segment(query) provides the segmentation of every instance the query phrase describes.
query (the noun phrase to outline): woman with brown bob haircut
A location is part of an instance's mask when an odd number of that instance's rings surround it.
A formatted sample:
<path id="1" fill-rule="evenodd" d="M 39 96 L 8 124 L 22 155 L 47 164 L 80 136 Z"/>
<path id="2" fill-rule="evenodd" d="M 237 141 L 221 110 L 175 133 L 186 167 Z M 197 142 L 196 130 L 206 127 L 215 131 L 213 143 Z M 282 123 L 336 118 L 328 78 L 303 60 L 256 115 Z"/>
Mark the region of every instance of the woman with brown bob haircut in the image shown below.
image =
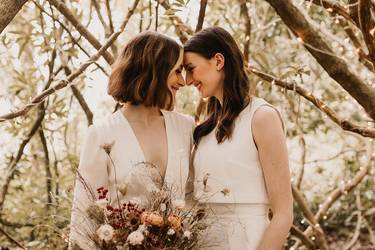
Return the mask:
<path id="1" fill-rule="evenodd" d="M 152 180 L 157 179 L 159 183 L 165 183 L 173 187 L 174 200 L 183 200 L 185 196 L 185 186 L 189 168 L 189 161 L 192 142 L 193 119 L 184 115 L 172 111 L 176 92 L 185 82 L 181 74 L 182 68 L 183 50 L 175 41 L 161 34 L 149 31 L 140 34 L 128 42 L 115 62 L 109 80 L 108 93 L 123 106 L 112 114 L 102 119 L 88 128 L 86 138 L 82 146 L 78 173 L 93 190 L 103 187 L 108 190 L 114 208 L 118 202 L 132 201 L 141 205 L 147 202 L 150 192 L 155 184 Z M 85 211 L 94 202 L 90 199 L 83 183 L 77 178 L 75 187 L 71 223 L 70 246 L 76 244 L 85 249 L 95 249 L 95 244 L 86 236 L 95 232 L 97 228 L 93 224 Z M 116 185 L 126 185 L 126 192 L 116 192 Z M 150 164 L 146 164 L 136 164 L 145 162 Z"/>
<path id="2" fill-rule="evenodd" d="M 204 98 L 208 98 L 207 109 L 204 121 L 197 126 L 194 131 L 194 140 L 195 146 L 193 162 L 195 172 L 194 185 L 194 198 L 200 202 L 210 207 L 215 213 L 214 224 L 208 235 L 215 246 L 208 249 L 255 250 L 278 250 L 282 248 L 293 220 L 293 205 L 287 152 L 283 127 L 279 112 L 271 105 L 261 98 L 250 96 L 249 85 L 242 54 L 232 36 L 222 28 L 212 27 L 200 31 L 187 41 L 184 47 L 184 65 L 187 72 L 186 83 L 197 87 Z M 271 221 L 267 217 L 270 208 L 273 214 Z"/>

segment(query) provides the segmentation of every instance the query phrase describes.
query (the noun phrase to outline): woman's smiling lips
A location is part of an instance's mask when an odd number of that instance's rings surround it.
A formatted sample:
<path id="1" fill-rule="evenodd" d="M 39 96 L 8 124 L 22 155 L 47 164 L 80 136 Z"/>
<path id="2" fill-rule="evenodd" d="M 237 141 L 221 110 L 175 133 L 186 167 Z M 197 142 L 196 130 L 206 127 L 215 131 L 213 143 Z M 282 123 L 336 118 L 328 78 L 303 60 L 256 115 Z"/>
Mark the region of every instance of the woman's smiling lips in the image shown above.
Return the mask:
<path id="1" fill-rule="evenodd" d="M 179 86 L 175 86 L 173 85 L 171 86 L 172 90 L 177 91 L 178 91 L 180 87 Z"/>
<path id="2" fill-rule="evenodd" d="M 200 92 L 202 84 L 200 83 L 194 83 L 194 85 Z"/>

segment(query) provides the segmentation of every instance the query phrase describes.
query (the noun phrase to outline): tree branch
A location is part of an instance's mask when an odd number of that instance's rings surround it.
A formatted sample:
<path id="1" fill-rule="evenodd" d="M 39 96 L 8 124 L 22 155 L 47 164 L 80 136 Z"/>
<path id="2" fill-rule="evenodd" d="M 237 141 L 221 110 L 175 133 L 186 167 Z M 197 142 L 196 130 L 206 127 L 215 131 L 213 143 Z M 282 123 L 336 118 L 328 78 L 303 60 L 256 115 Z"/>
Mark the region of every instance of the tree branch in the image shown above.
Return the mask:
<path id="1" fill-rule="evenodd" d="M 373 143 L 372 141 L 368 141 L 367 144 L 367 161 L 365 164 L 365 166 L 361 167 L 359 172 L 350 180 L 344 185 L 341 185 L 343 186 L 337 188 L 329 194 L 327 199 L 319 207 L 319 209 L 315 216 L 316 221 L 320 221 L 322 217 L 326 214 L 328 210 L 336 200 L 337 200 L 344 194 L 346 194 L 352 191 L 363 179 L 368 173 L 370 169 L 372 161 Z"/>
<path id="2" fill-rule="evenodd" d="M 188 39 L 186 34 L 191 35 L 193 35 L 194 32 L 193 32 L 192 28 L 187 25 L 177 16 L 171 13 L 167 16 L 169 16 L 169 18 L 172 22 L 175 28 L 175 31 L 181 42 L 184 44 Z M 166 0 L 155 0 L 160 4 L 161 4 L 166 11 L 173 11 L 168 1 Z"/>
<path id="3" fill-rule="evenodd" d="M 305 217 L 313 227 L 314 232 L 318 240 L 320 248 L 323 249 L 329 249 L 328 246 L 325 236 L 324 232 L 318 221 L 319 220 L 316 220 L 313 213 L 308 206 L 301 193 L 293 186 L 292 185 L 292 190 L 293 196 L 298 205 L 301 209 Z"/>
<path id="4" fill-rule="evenodd" d="M 133 7 L 129 11 L 125 20 L 122 24 L 119 30 L 110 36 L 106 43 L 100 48 L 96 54 L 91 57 L 88 61 L 80 65 L 81 66 L 66 78 L 68 79 L 61 80 L 54 86 L 47 89 L 43 91 L 38 95 L 32 99 L 30 103 L 16 111 L 0 116 L 0 123 L 26 114 L 34 107 L 40 103 L 50 95 L 54 93 L 58 90 L 64 88 L 69 85 L 71 85 L 73 80 L 79 76 L 82 73 L 102 55 L 124 30 L 130 18 L 134 14 L 135 9 L 139 2 L 139 0 L 135 0 Z"/>
<path id="5" fill-rule="evenodd" d="M 207 5 L 207 0 L 201 0 L 200 3 L 200 8 L 199 13 L 198 20 L 195 31 L 196 32 L 200 31 L 202 29 L 205 16 L 206 9 Z"/>
<path id="6" fill-rule="evenodd" d="M 358 24 L 352 17 L 345 9 L 345 8 L 338 3 L 336 2 L 332 2 L 329 0 L 304 0 L 306 1 L 314 3 L 316 5 L 324 7 L 327 11 L 333 14 L 337 14 L 341 16 L 352 23 L 357 26 Z"/>
<path id="7" fill-rule="evenodd" d="M 366 155 L 366 162 L 364 167 L 361 167 L 359 172 L 350 180 L 346 184 L 339 187 L 334 190 L 329 194 L 327 199 L 319 206 L 318 212 L 314 215 L 315 220 L 320 221 L 330 208 L 341 196 L 350 192 L 359 184 L 368 173 L 371 167 L 373 160 L 372 153 L 373 155 L 374 145 L 372 140 L 368 140 L 366 147 L 367 150 Z M 304 232 L 305 236 L 311 233 L 311 226 L 309 226 Z"/>
<path id="8" fill-rule="evenodd" d="M 2 188 L 0 198 L 0 210 L 2 210 L 9 187 L 10 183 L 13 178 L 16 171 L 16 167 L 22 156 L 25 148 L 33 136 L 37 131 L 41 125 L 44 118 L 45 113 L 44 102 L 40 104 L 39 104 L 38 108 L 39 106 L 38 116 L 27 136 L 25 139 L 23 139 L 20 145 L 15 158 L 11 160 L 10 164 L 9 164 L 7 169 L 8 171 L 5 178 L 5 182 L 2 186 Z"/>
<path id="9" fill-rule="evenodd" d="M 95 9 L 99 19 L 102 24 L 105 31 L 105 33 L 110 32 L 108 25 L 105 23 L 107 22 L 105 22 L 100 10 L 100 6 L 98 2 L 95 0 L 91 0 L 91 2 L 93 5 Z"/>
<path id="10" fill-rule="evenodd" d="M 291 0 L 286 0 L 282 1 L 276 0 L 266 0 L 275 10 L 292 32 L 302 41 L 304 46 L 332 78 L 344 88 L 365 110 L 371 118 L 375 120 L 375 90 L 365 83 L 355 74 L 351 70 L 344 60 L 336 56 L 332 56 L 334 53 L 324 40 L 319 31 L 314 28 L 313 27 L 302 13 L 293 4 Z"/>
<path id="11" fill-rule="evenodd" d="M 324 112 L 332 121 L 339 125 L 343 129 L 355 133 L 359 134 L 365 137 L 370 137 L 375 138 L 375 130 L 364 127 L 360 127 L 345 119 L 340 118 L 337 114 L 322 101 L 316 97 L 308 91 L 299 86 L 295 84 L 282 81 L 268 74 L 261 72 L 253 67 L 249 67 L 252 73 L 267 81 L 276 85 L 296 92 L 309 101 L 313 104 L 320 110 Z"/>
<path id="12" fill-rule="evenodd" d="M 296 237 L 301 240 L 301 242 L 305 245 L 308 250 L 315 250 L 316 248 L 314 242 L 309 239 L 299 228 L 294 225 L 293 224 L 291 230 L 290 228 L 290 233 Z"/>
<path id="13" fill-rule="evenodd" d="M 373 72 L 375 72 L 375 68 L 371 61 L 366 54 L 362 48 L 362 46 L 360 42 L 354 32 L 349 25 L 349 24 L 347 21 L 343 20 L 340 19 L 339 21 L 340 25 L 341 25 L 356 49 L 356 50 L 358 54 L 359 60 L 366 68 Z"/>
<path id="14" fill-rule="evenodd" d="M 67 33 L 71 39 L 73 45 L 75 45 L 80 49 L 81 49 L 84 54 L 89 58 L 90 58 L 90 55 L 85 48 L 84 48 L 80 45 L 79 40 L 74 37 L 69 29 L 59 20 L 52 14 L 48 13 L 39 3 L 34 0 L 31 1 L 38 7 L 36 8 L 40 9 L 40 11 L 44 13 L 48 16 L 55 22 L 59 23 L 59 24 Z M 105 69 L 98 63 L 96 61 L 94 64 L 107 76 L 109 76 Z"/>
<path id="15" fill-rule="evenodd" d="M 245 40 L 243 52 L 244 58 L 246 65 L 249 61 L 250 46 L 251 34 L 251 20 L 249 15 L 249 11 L 246 2 L 248 1 L 244 0 L 239 0 L 240 4 L 240 8 L 241 16 L 242 14 L 245 18 Z"/>
<path id="16" fill-rule="evenodd" d="M 24 245 L 22 245 L 17 241 L 10 235 L 0 227 L 0 232 L 7 237 L 9 241 L 15 244 L 19 247 L 23 249 L 26 249 L 22 246 Z"/>
<path id="17" fill-rule="evenodd" d="M 303 180 L 305 166 L 306 160 L 306 143 L 303 135 L 304 134 L 300 135 L 300 143 L 302 150 L 302 152 L 300 160 L 300 167 L 297 179 L 296 185 L 297 189 L 301 189 L 302 180 Z"/>
<path id="18" fill-rule="evenodd" d="M 359 0 L 359 7 L 358 5 L 359 13 L 359 19 L 360 25 L 364 39 L 364 40 L 369 52 L 368 57 L 371 61 L 374 67 L 375 67 L 375 45 L 374 38 L 371 34 L 371 29 L 375 28 L 373 25 L 374 23 L 371 18 L 371 11 L 370 0 Z"/>
<path id="19" fill-rule="evenodd" d="M 73 94 L 77 100 L 85 114 L 87 119 L 88 126 L 93 124 L 93 114 L 87 103 L 85 99 L 81 93 L 76 86 L 72 85 L 70 86 L 73 93 Z M 64 70 L 66 75 L 68 76 L 71 74 L 71 70 L 66 66 L 64 66 Z"/>
<path id="20" fill-rule="evenodd" d="M 65 16 L 66 19 L 70 21 L 72 25 L 76 28 L 78 32 L 90 42 L 93 46 L 95 48 L 98 50 L 103 47 L 101 44 L 90 31 L 83 26 L 78 20 L 75 16 L 64 3 L 58 0 L 46 0 L 48 1 Z M 107 51 L 103 51 L 103 56 L 110 66 L 114 61 L 114 59 L 112 55 Z"/>
<path id="21" fill-rule="evenodd" d="M 2 32 L 13 19 L 22 8 L 23 6 L 27 1 L 28 0 L 1 0 L 0 3 L 0 35 Z"/>
<path id="22" fill-rule="evenodd" d="M 107 14 L 108 15 L 109 25 L 110 32 L 111 34 L 114 33 L 114 29 L 112 17 L 112 13 L 109 0 L 107 0 L 105 1 Z"/>
<path id="23" fill-rule="evenodd" d="M 39 135 L 44 153 L 44 161 L 45 167 L 46 181 L 47 201 L 46 207 L 47 211 L 49 210 L 52 203 L 52 175 L 50 167 L 50 162 L 48 149 L 46 139 L 42 127 L 40 127 L 39 130 Z"/>
<path id="24" fill-rule="evenodd" d="M 0 211 L 2 210 L 8 191 L 10 183 L 13 178 L 16 171 L 16 167 L 22 156 L 25 148 L 31 139 L 41 126 L 44 119 L 46 107 L 45 106 L 45 101 L 42 101 L 38 106 L 38 112 L 36 121 L 35 121 L 25 139 L 23 139 L 19 147 L 15 159 L 12 158 L 7 168 L 8 171 L 5 180 L 4 185 L 3 183 L 0 198 Z M 44 87 L 44 90 L 48 89 L 52 82 L 54 74 L 55 75 L 53 71 L 55 63 L 56 57 L 56 49 L 53 49 L 48 65 L 49 74 L 48 79 Z"/>

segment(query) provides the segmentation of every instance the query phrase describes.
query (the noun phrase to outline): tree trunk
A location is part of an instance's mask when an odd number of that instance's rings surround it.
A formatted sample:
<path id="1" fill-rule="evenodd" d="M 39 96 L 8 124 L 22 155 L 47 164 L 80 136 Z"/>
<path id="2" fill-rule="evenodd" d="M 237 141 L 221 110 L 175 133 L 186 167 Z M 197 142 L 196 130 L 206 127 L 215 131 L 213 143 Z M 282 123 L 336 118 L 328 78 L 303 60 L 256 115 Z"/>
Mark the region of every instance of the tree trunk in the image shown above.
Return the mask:
<path id="1" fill-rule="evenodd" d="M 16 15 L 21 9 L 23 5 L 28 1 L 26 0 L 1 0 L 0 3 L 0 34 Z"/>
<path id="2" fill-rule="evenodd" d="M 360 79 L 356 74 L 352 72 L 344 60 L 334 55 L 335 54 L 321 35 L 319 31 L 315 29 L 297 7 L 293 5 L 292 0 L 286 0 L 282 1 L 278 0 L 266 0 L 274 9 L 291 31 L 298 37 L 302 39 L 305 47 L 332 78 L 344 88 L 365 110 L 371 118 L 375 120 L 375 89 L 371 87 Z"/>

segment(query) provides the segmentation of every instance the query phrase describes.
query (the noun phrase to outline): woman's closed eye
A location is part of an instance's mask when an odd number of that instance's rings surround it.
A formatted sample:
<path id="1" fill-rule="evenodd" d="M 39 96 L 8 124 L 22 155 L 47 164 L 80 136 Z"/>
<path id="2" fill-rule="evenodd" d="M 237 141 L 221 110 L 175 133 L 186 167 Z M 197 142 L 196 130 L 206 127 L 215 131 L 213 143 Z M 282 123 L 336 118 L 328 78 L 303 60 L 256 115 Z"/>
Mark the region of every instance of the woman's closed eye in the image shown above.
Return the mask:
<path id="1" fill-rule="evenodd" d="M 188 72 L 193 72 L 191 71 L 195 68 L 193 67 L 187 67 L 184 69 Z"/>

